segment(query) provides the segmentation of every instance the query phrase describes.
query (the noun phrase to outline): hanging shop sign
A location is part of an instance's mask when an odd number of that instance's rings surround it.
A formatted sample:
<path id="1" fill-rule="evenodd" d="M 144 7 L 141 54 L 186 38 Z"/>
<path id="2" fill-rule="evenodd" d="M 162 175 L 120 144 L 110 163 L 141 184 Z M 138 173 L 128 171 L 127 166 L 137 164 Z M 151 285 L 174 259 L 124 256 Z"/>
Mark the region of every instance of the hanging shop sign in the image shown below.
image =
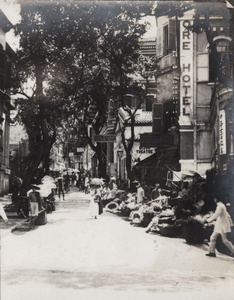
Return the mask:
<path id="1" fill-rule="evenodd" d="M 156 149 L 154 148 L 143 148 L 136 150 L 136 153 L 139 154 L 152 154 L 156 152 Z"/>
<path id="2" fill-rule="evenodd" d="M 225 110 L 221 110 L 219 113 L 219 143 L 220 155 L 223 155 L 227 153 L 226 136 L 226 119 Z"/>
<path id="3" fill-rule="evenodd" d="M 160 135 L 155 133 L 142 133 L 144 134 L 140 134 L 140 149 L 145 148 L 157 148 L 160 144 Z"/>
<path id="4" fill-rule="evenodd" d="M 181 37 L 180 48 L 180 68 L 181 72 L 180 85 L 180 100 L 181 106 L 180 104 L 181 109 L 180 114 L 181 124 L 186 125 L 190 125 L 190 120 L 192 115 L 193 107 L 193 74 L 194 70 L 193 63 L 193 33 L 190 29 L 193 24 L 192 20 L 184 19 L 181 22 L 180 39 Z"/>

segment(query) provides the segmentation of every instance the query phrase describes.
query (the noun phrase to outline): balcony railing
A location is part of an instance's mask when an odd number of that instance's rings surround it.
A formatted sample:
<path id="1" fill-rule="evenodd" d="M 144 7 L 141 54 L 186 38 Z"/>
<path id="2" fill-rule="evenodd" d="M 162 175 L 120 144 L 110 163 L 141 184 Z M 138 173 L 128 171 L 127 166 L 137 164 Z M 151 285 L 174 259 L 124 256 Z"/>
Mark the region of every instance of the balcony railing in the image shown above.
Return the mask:
<path id="1" fill-rule="evenodd" d="M 165 69 L 166 68 L 171 67 L 175 65 L 176 65 L 176 53 L 174 52 L 171 53 L 161 58 L 160 63 L 159 61 L 159 66 L 161 70 Z"/>

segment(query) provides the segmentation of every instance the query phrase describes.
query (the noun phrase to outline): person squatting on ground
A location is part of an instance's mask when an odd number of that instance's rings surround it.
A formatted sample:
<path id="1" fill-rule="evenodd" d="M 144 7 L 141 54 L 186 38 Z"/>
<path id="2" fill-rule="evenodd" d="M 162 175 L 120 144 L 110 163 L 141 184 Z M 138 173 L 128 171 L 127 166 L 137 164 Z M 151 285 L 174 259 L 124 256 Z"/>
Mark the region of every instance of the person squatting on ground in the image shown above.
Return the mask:
<path id="1" fill-rule="evenodd" d="M 216 242 L 219 235 L 221 235 L 222 241 L 228 248 L 234 256 L 234 247 L 232 243 L 227 239 L 227 232 L 231 232 L 231 228 L 233 225 L 233 223 L 230 216 L 227 211 L 226 206 L 222 203 L 220 199 L 220 195 L 216 195 L 214 198 L 214 201 L 217 205 L 214 215 L 205 221 L 209 223 L 215 220 L 216 220 L 214 229 L 212 234 L 210 238 L 209 252 L 205 255 L 211 257 L 216 257 L 215 251 L 216 247 Z"/>
<path id="2" fill-rule="evenodd" d="M 160 193 L 159 195 L 159 191 L 160 185 L 157 183 L 155 183 L 155 187 L 152 191 L 150 196 L 151 198 L 151 200 L 153 200 L 159 197 Z"/>

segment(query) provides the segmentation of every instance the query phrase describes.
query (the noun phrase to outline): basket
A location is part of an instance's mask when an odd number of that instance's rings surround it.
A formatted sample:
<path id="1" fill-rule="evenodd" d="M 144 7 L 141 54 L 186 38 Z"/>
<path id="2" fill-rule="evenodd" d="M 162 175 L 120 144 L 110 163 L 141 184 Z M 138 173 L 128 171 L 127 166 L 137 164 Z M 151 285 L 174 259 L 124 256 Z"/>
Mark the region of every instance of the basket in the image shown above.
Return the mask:
<path id="1" fill-rule="evenodd" d="M 161 235 L 166 237 L 177 238 L 182 236 L 182 226 L 180 225 L 176 225 L 165 224 L 161 225 L 158 225 L 159 230 Z"/>
<path id="2" fill-rule="evenodd" d="M 187 243 L 192 244 L 202 244 L 204 241 L 205 235 L 205 231 L 203 225 L 197 222 L 189 222 L 191 223 L 184 224 L 183 227 L 183 237 L 186 241 Z"/>

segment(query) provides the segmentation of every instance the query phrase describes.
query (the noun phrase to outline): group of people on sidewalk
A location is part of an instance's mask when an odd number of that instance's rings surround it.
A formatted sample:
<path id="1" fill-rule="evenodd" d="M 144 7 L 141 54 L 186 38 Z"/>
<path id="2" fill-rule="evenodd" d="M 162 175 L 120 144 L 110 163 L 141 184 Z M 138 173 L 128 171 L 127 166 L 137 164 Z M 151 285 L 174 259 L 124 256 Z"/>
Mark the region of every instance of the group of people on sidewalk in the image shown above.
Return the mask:
<path id="1" fill-rule="evenodd" d="M 221 200 L 221 195 L 217 194 L 214 197 L 214 201 L 216 204 L 216 210 L 212 217 L 207 218 L 205 221 L 207 224 L 215 221 L 215 224 L 213 232 L 210 238 L 209 251 L 206 255 L 209 257 L 217 257 L 215 252 L 217 239 L 220 234 L 223 242 L 234 256 L 234 248 L 233 244 L 229 241 L 227 237 L 227 233 L 231 232 L 233 224 L 231 217 L 227 211 L 225 204 Z M 102 205 L 103 197 L 105 197 L 105 190 L 108 190 L 108 193 L 110 193 L 110 189 L 108 185 L 105 184 L 101 187 L 100 185 L 91 191 L 91 200 L 89 210 L 90 212 L 90 216 L 96 219 L 103 211 Z M 152 191 L 150 196 L 152 200 L 156 202 L 162 207 L 168 205 L 167 197 L 163 195 L 163 191 L 157 183 Z M 136 188 L 136 197 L 135 199 L 136 203 L 142 203 L 147 200 L 143 186 L 139 182 Z M 111 180 L 112 189 L 117 190 L 117 186 L 115 180 Z M 186 190 L 182 192 L 186 194 Z"/>
<path id="2" fill-rule="evenodd" d="M 214 197 L 214 201 L 216 204 L 216 210 L 212 217 L 206 218 L 205 223 L 210 223 L 215 221 L 215 223 L 212 235 L 210 236 L 209 253 L 205 254 L 209 257 L 216 257 L 216 246 L 217 238 L 221 235 L 222 241 L 234 256 L 234 246 L 228 239 L 226 234 L 232 231 L 233 222 L 222 199 L 220 194 L 216 194 Z M 110 182 L 92 186 L 90 186 L 90 177 L 86 174 L 85 181 L 85 186 L 84 193 L 90 193 L 91 198 L 89 208 L 89 216 L 95 219 L 103 213 L 103 206 L 105 206 L 104 202 L 108 201 L 108 197 L 113 198 L 118 189 L 115 178 L 111 176 Z M 29 219 L 30 217 L 29 227 L 34 228 L 36 219 L 41 209 L 39 199 L 40 195 L 32 185 L 32 191 L 28 194 L 29 202 Z M 163 191 L 157 182 L 151 192 L 150 198 L 160 206 L 168 206 L 167 197 L 163 195 Z M 144 203 L 147 199 L 143 186 L 139 182 L 136 186 L 136 190 L 135 203 Z M 63 177 L 57 178 L 58 198 L 62 195 L 64 201 L 64 183 L 66 178 L 68 178 L 68 173 Z M 0 214 L 4 221 L 9 221 L 0 202 Z M 69 185 L 68 181 L 66 185 Z"/>
<path id="3" fill-rule="evenodd" d="M 94 185 L 90 187 L 90 193 L 91 199 L 89 209 L 89 213 L 91 217 L 92 218 L 97 219 L 99 214 L 100 216 L 103 212 L 103 206 L 105 199 L 107 199 L 109 195 L 111 196 L 112 194 L 112 197 L 114 192 L 114 195 L 118 188 L 117 186 L 115 177 L 112 176 L 110 180 L 109 184 L 103 182 L 103 185 L 100 184 Z M 85 193 L 87 193 L 86 190 Z"/>
<path id="4" fill-rule="evenodd" d="M 231 232 L 233 226 L 233 222 L 229 214 L 225 205 L 221 200 L 221 195 L 217 193 L 214 197 L 214 201 L 216 204 L 216 210 L 213 216 L 205 220 L 205 223 L 210 223 L 215 221 L 215 224 L 213 232 L 210 238 L 209 251 L 205 256 L 212 257 L 217 257 L 215 252 L 216 248 L 216 243 L 219 236 L 221 236 L 223 244 L 228 248 L 234 257 L 234 248 L 233 244 L 229 241 L 226 234 Z M 154 188 L 151 193 L 151 198 L 155 201 L 159 200 L 162 206 L 163 206 L 163 195 L 162 190 L 157 182 Z M 139 183 L 137 187 L 137 193 L 136 198 L 138 203 L 144 201 L 145 197 L 145 193 L 140 183 Z M 185 196 L 188 189 L 185 185 L 184 188 L 181 192 L 181 196 Z M 168 199 L 166 196 L 164 199 Z"/>

